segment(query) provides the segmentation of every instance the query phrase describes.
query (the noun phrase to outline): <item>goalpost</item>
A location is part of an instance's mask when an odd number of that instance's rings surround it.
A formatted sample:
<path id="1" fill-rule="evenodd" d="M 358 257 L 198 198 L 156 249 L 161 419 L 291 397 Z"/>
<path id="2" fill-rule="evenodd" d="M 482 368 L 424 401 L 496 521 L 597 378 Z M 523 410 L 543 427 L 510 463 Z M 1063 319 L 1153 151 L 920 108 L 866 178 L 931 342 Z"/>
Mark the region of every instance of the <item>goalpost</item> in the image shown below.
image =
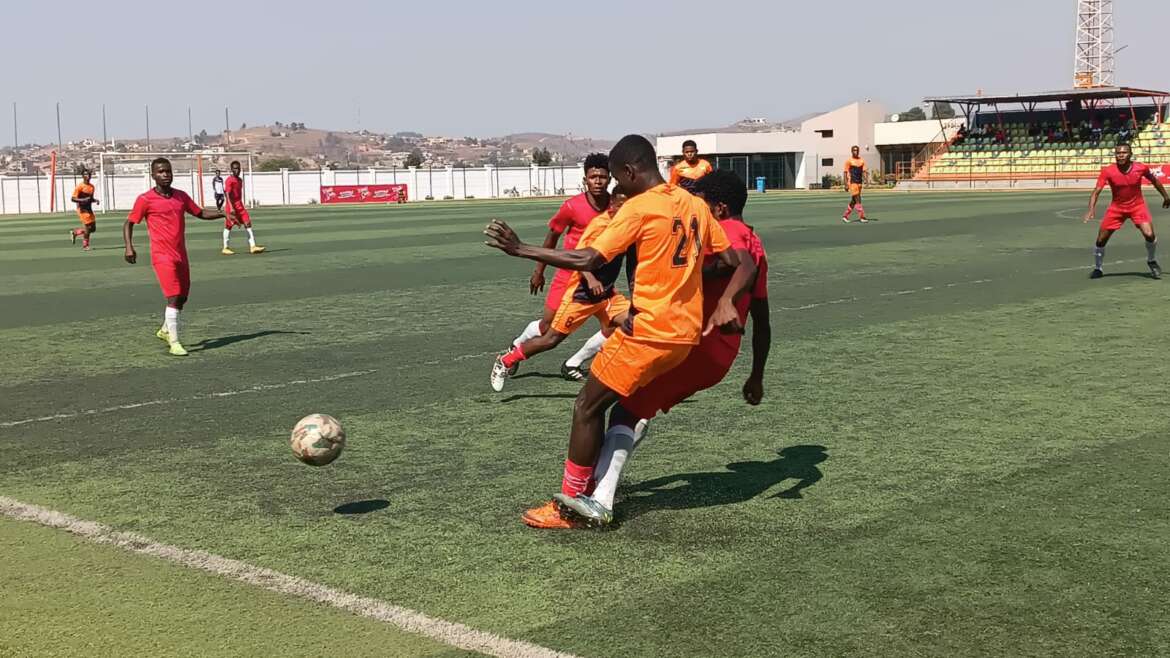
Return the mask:
<path id="1" fill-rule="evenodd" d="M 230 164 L 234 159 L 241 162 L 241 175 L 244 179 L 244 203 L 250 207 L 254 206 L 253 179 L 253 154 L 245 151 L 223 152 L 200 151 L 196 152 L 103 152 L 99 154 L 99 165 L 95 187 L 101 192 L 100 212 L 104 213 L 119 209 L 128 209 L 138 195 L 154 187 L 150 174 L 150 162 L 157 158 L 164 157 L 171 161 L 173 173 L 173 186 L 187 193 L 201 206 L 214 205 L 211 188 L 212 172 L 218 169 L 225 178 L 230 174 Z"/>

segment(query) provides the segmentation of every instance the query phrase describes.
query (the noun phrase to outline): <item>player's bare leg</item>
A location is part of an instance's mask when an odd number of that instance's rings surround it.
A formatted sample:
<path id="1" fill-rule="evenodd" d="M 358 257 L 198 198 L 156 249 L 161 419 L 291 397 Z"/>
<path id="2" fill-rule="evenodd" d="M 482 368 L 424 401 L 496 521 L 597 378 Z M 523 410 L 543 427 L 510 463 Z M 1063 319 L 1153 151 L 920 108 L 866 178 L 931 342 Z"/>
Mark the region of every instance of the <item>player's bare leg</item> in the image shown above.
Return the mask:
<path id="1" fill-rule="evenodd" d="M 1103 277 L 1103 265 L 1106 245 L 1115 230 L 1102 227 L 1099 230 L 1094 249 L 1094 267 L 1089 278 L 1094 279 L 1098 279 Z"/>
<path id="2" fill-rule="evenodd" d="M 503 390 L 506 379 L 514 373 L 519 363 L 538 354 L 554 349 L 568 336 L 550 329 L 541 335 L 514 346 L 511 350 L 497 358 L 493 366 L 491 377 L 491 385 L 494 391 L 499 392 Z"/>
<path id="3" fill-rule="evenodd" d="M 1157 239 L 1151 222 L 1141 224 L 1136 224 L 1137 228 L 1144 238 L 1147 252 L 1147 263 L 1151 273 L 1151 277 L 1155 279 L 1160 279 L 1162 275 L 1162 271 L 1156 259 L 1156 249 Z"/>

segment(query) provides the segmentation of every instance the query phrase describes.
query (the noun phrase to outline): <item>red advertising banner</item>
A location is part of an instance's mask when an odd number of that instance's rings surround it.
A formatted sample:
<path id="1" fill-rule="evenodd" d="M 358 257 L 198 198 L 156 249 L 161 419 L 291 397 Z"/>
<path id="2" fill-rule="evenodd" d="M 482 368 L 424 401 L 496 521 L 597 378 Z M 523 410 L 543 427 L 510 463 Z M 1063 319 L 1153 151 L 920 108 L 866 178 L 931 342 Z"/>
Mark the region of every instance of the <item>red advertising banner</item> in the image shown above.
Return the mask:
<path id="1" fill-rule="evenodd" d="M 1165 186 L 1170 186 L 1170 164 L 1161 166 L 1155 165 L 1150 165 L 1151 173 Z M 1144 179 L 1143 182 L 1148 183 L 1150 182 Z"/>
<path id="2" fill-rule="evenodd" d="M 370 185 L 322 185 L 320 189 L 320 204 L 355 203 L 401 203 L 408 200 L 407 184 L 372 184 Z"/>

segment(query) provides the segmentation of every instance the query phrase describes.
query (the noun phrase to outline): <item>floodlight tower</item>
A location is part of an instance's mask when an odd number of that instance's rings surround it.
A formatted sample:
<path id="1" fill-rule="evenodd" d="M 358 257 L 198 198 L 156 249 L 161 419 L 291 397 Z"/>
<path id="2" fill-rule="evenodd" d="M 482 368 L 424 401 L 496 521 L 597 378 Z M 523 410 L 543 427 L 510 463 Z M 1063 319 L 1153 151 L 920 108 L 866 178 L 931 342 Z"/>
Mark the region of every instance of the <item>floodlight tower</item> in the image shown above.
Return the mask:
<path id="1" fill-rule="evenodd" d="M 1078 0 L 1074 78 L 1074 88 L 1110 87 L 1114 85 L 1114 33 L 1113 0 Z"/>

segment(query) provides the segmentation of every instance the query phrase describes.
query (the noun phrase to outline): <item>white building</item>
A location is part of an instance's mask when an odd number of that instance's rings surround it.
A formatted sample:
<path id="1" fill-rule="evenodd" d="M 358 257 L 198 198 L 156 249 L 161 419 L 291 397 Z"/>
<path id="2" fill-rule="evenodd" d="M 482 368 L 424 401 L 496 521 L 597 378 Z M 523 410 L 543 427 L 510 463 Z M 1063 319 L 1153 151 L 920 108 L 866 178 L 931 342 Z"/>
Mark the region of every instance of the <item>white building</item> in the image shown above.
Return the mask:
<path id="1" fill-rule="evenodd" d="M 885 120 L 886 110 L 880 103 L 865 100 L 795 122 L 777 125 L 761 125 L 758 120 L 743 122 L 732 128 L 709 131 L 696 131 L 658 137 L 656 146 L 664 172 L 681 154 L 682 143 L 690 138 L 697 143 L 700 154 L 721 169 L 731 169 L 743 177 L 750 187 L 755 187 L 755 179 L 762 176 L 768 189 L 806 189 L 820 184 L 825 174 L 840 175 L 852 146 L 857 145 L 871 170 L 880 171 L 880 158 L 875 140 L 875 126 Z"/>

